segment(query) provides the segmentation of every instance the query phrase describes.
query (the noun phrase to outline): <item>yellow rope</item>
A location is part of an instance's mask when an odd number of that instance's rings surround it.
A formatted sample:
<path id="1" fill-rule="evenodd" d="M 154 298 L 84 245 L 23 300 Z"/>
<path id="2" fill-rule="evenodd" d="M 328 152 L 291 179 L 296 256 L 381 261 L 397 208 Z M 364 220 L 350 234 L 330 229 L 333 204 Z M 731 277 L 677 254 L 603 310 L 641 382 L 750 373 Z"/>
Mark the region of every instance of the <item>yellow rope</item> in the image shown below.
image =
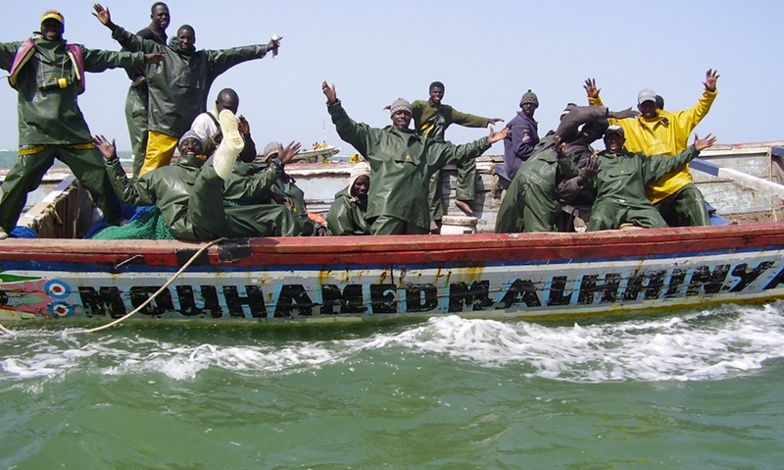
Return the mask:
<path id="1" fill-rule="evenodd" d="M 225 236 L 210 242 L 201 248 L 162 286 L 150 297 L 143 303 L 131 312 L 107 324 L 97 327 L 85 330 L 74 330 L 70 332 L 74 334 L 81 333 L 91 333 L 107 329 L 120 323 L 130 318 L 143 309 L 174 282 L 202 253 L 212 246 L 225 240 Z M 10 335 L 15 335 L 14 332 L 1 325 L 0 326 L 0 331 Z"/>

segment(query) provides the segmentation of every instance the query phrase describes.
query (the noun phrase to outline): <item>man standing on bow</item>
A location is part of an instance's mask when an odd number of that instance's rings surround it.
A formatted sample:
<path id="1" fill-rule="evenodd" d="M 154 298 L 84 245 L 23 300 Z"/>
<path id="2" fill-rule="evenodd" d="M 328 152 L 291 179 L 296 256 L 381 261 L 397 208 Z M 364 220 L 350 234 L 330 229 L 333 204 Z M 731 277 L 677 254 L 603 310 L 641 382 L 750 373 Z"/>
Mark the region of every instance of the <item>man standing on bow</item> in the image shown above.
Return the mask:
<path id="1" fill-rule="evenodd" d="M 180 136 L 189 129 L 195 118 L 206 110 L 206 104 L 211 85 L 218 76 L 233 66 L 246 61 L 263 58 L 269 50 L 275 55 L 278 51 L 280 38 L 276 37 L 264 46 L 260 44 L 220 50 L 197 50 L 195 46 L 195 29 L 189 25 L 183 25 L 178 29 L 175 44 L 165 46 L 140 38 L 112 22 L 109 11 L 99 4 L 94 4 L 94 16 L 112 31 L 112 36 L 127 50 L 151 52 L 165 52 L 164 67 L 147 67 L 145 74 L 148 80 L 149 96 L 149 128 L 145 162 L 140 172 L 141 176 L 149 171 L 169 164 Z"/>
<path id="2" fill-rule="evenodd" d="M 102 212 L 106 222 L 111 225 L 119 224 L 122 218 L 119 204 L 108 179 L 101 155 L 94 147 L 90 131 L 79 107 L 77 97 L 85 90 L 85 72 L 101 72 L 110 68 L 140 66 L 145 63 L 160 63 L 163 54 L 151 54 L 94 50 L 63 40 L 64 18 L 60 12 L 50 9 L 41 18 L 41 30 L 26 41 L 0 43 L 0 68 L 9 72 L 9 84 L 18 91 L 19 160 L 6 176 L 0 194 L 0 239 L 6 238 L 14 228 L 25 205 L 28 193 L 38 187 L 44 175 L 57 159 L 66 164 L 83 186 L 87 189 Z"/>
<path id="3" fill-rule="evenodd" d="M 508 181 L 513 180 L 522 163 L 526 161 L 533 153 L 534 149 L 539 142 L 538 129 L 538 124 L 534 119 L 534 114 L 539 105 L 538 98 L 530 89 L 521 97 L 520 104 L 521 111 L 506 125 L 510 130 L 509 136 L 504 141 L 504 167 Z"/>
<path id="4" fill-rule="evenodd" d="M 134 179 L 138 177 L 143 164 L 146 150 L 148 129 L 148 87 L 144 67 L 134 67 L 126 70 L 131 81 L 131 85 L 126 98 L 125 113 L 133 155 L 133 173 Z M 166 44 L 167 38 L 166 29 L 170 22 L 170 13 L 167 5 L 162 2 L 155 2 L 151 8 L 151 21 L 150 25 L 136 33 L 141 38 L 150 40 L 162 45 Z"/>

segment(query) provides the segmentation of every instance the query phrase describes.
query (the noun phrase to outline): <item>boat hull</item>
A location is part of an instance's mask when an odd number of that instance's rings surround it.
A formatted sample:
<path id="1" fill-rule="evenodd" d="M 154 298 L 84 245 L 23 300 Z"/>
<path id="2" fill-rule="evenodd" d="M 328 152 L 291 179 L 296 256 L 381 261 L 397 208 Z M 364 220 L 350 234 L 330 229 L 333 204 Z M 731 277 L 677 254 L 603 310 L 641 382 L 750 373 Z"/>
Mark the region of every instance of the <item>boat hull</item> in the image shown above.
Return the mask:
<path id="1" fill-rule="evenodd" d="M 737 303 L 766 302 L 784 297 L 784 223 L 718 227 L 679 228 L 592 233 L 488 234 L 451 236 L 263 238 L 229 240 L 209 248 L 133 319 L 280 322 L 353 320 L 457 314 L 467 317 L 543 319 L 668 310 L 730 302 Z M 202 245 L 173 241 L 7 240 L 0 247 L 0 318 L 6 321 L 33 319 L 116 319 L 134 310 L 161 288 Z"/>

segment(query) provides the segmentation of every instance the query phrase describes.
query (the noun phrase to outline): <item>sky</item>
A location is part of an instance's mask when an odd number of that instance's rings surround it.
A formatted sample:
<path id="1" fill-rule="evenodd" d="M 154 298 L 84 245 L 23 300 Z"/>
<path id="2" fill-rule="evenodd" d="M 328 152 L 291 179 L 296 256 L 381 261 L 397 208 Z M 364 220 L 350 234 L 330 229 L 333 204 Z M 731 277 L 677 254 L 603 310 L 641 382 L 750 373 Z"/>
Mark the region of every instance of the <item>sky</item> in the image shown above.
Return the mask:
<path id="1" fill-rule="evenodd" d="M 336 84 L 338 95 L 351 118 L 380 128 L 391 122 L 384 107 L 400 96 L 411 101 L 428 98 L 428 85 L 436 79 L 445 83 L 444 102 L 460 111 L 508 121 L 518 112 L 521 95 L 531 88 L 541 102 L 536 114 L 540 135 L 557 126 L 558 116 L 568 102 L 588 104 L 582 86 L 586 77 L 596 78 L 604 103 L 614 110 L 634 106 L 639 89 L 651 88 L 664 97 L 666 110 L 684 110 L 696 104 L 708 68 L 719 69 L 718 98 L 696 131 L 700 135 L 714 133 L 721 144 L 784 140 L 779 110 L 784 108 L 784 43 L 779 22 L 784 15 L 784 1 L 592 1 L 475 1 L 427 2 L 403 0 L 391 2 L 333 0 L 329 1 L 169 0 L 172 21 L 167 32 L 171 38 L 179 26 L 188 23 L 196 29 L 196 48 L 213 49 L 268 42 L 273 33 L 283 37 L 280 55 L 239 64 L 217 78 L 210 92 L 209 107 L 222 87 L 233 87 L 240 96 L 240 113 L 248 117 L 258 149 L 270 141 L 302 141 L 304 148 L 324 140 L 351 155 L 353 148 L 341 141 L 330 122 L 321 88 L 323 79 Z M 23 40 L 39 29 L 41 14 L 51 7 L 65 14 L 65 39 L 89 48 L 118 50 L 119 46 L 92 14 L 92 2 L 27 0 L 0 4 L 0 42 Z M 92 132 L 116 139 L 120 150 L 130 149 L 123 108 L 129 83 L 124 71 L 117 69 L 87 76 L 87 90 L 78 100 Z M 0 149 L 17 149 L 17 93 L 8 86 L 0 83 Z M 117 24 L 135 32 L 149 24 L 151 3 L 125 1 L 105 4 Z M 451 126 L 445 136 L 455 144 L 484 137 L 489 131 Z M 503 154 L 503 143 L 498 143 L 487 154 Z"/>

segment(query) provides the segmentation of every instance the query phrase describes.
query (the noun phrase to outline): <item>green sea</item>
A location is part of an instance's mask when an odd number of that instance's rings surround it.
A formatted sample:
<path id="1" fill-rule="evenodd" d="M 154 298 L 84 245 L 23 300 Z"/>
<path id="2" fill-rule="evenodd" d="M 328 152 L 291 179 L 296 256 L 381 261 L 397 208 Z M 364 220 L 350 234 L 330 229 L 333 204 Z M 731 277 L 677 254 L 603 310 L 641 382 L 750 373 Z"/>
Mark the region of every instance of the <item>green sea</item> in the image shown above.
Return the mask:
<path id="1" fill-rule="evenodd" d="M 130 324 L 86 336 L 58 326 L 18 329 L 16 336 L 0 335 L 0 469 L 14 469 L 552 469 L 779 469 L 784 457 L 784 302 L 765 306 L 723 306 L 644 316 L 613 317 L 558 323 L 481 320 L 444 316 L 424 321 L 276 327 L 249 327 Z"/>

